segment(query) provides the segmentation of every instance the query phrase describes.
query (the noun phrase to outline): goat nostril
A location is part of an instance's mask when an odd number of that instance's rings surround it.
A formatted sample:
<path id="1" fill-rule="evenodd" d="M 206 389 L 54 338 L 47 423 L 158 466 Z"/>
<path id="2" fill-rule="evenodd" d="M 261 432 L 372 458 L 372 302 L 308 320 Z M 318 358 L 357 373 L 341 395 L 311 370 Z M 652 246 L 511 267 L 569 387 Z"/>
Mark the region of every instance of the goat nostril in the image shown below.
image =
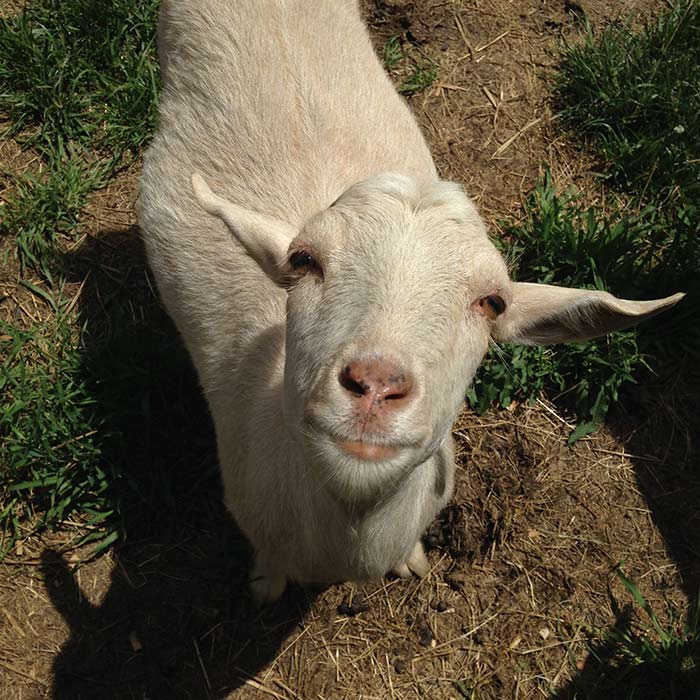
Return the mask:
<path id="1" fill-rule="evenodd" d="M 342 367 L 337 377 L 339 384 L 356 400 L 371 398 L 372 405 L 381 406 L 383 402 L 393 402 L 398 409 L 398 402 L 409 397 L 413 388 L 413 382 L 411 377 L 400 370 L 400 368 L 385 360 L 351 362 Z"/>
<path id="2" fill-rule="evenodd" d="M 341 372 L 339 376 L 339 383 L 348 391 L 359 396 L 365 395 L 370 388 L 366 383 L 359 382 L 352 378 L 352 369 L 348 364 Z"/>

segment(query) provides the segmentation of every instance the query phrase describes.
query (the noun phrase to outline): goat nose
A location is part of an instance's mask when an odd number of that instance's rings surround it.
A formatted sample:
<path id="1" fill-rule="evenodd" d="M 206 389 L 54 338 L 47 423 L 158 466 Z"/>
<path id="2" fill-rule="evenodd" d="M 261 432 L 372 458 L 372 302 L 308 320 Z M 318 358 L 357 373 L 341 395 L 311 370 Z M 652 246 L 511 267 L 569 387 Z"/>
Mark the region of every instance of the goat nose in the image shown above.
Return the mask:
<path id="1" fill-rule="evenodd" d="M 397 364 L 381 357 L 367 360 L 352 362 L 345 365 L 339 375 L 338 380 L 341 385 L 351 396 L 353 400 L 369 407 L 382 404 L 387 408 L 398 408 L 408 400 L 413 389 L 413 380 L 410 375 Z"/>

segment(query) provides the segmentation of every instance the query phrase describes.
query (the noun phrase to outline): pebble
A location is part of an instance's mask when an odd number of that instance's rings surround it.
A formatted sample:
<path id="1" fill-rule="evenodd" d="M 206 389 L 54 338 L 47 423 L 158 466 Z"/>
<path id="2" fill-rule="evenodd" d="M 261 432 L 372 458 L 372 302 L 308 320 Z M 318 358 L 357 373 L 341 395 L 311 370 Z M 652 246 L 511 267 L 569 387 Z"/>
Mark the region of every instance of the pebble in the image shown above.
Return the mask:
<path id="1" fill-rule="evenodd" d="M 354 595 L 349 603 L 344 600 L 338 607 L 338 611 L 340 614 L 352 617 L 369 609 L 369 605 L 361 595 Z"/>
<path id="2" fill-rule="evenodd" d="M 443 577 L 445 582 L 452 590 L 457 591 L 461 590 L 463 584 L 453 575 L 447 574 Z"/>

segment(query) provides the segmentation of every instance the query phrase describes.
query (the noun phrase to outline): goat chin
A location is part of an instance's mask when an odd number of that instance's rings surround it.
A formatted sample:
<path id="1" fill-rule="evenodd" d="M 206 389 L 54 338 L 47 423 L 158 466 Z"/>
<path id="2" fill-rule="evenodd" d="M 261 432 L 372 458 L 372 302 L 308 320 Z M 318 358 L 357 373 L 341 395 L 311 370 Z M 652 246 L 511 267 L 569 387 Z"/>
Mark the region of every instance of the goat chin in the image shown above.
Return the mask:
<path id="1" fill-rule="evenodd" d="M 314 457 L 310 460 L 323 486 L 340 501 L 351 504 L 370 507 L 384 499 L 400 487 L 402 479 L 428 457 L 423 450 L 416 448 L 391 448 L 391 455 L 375 458 L 374 454 L 368 459 L 349 453 L 345 447 L 326 437 L 319 437 L 313 444 Z M 369 449 L 389 449 L 373 447 Z"/>

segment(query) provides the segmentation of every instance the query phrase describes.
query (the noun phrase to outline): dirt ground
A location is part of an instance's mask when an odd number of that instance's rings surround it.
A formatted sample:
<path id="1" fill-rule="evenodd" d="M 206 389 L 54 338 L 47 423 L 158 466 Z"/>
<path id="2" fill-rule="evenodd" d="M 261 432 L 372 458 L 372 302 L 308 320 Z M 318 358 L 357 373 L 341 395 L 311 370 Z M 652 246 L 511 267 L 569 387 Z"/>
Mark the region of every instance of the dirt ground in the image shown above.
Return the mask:
<path id="1" fill-rule="evenodd" d="M 592 655 L 587 640 L 614 626 L 623 631 L 634 623 L 630 597 L 613 570 L 620 563 L 665 623 L 697 596 L 700 577 L 700 491 L 695 410 L 681 377 L 669 377 L 626 393 L 605 429 L 571 447 L 565 443 L 571 426 L 555 406 L 542 402 L 478 416 L 465 409 L 455 428 L 459 465 L 455 498 L 426 535 L 432 571 L 424 580 L 383 580 L 362 586 L 345 584 L 318 591 L 291 590 L 275 608 L 256 611 L 246 590 L 249 549 L 220 504 L 221 488 L 211 471 L 186 472 L 187 489 L 155 496 L 156 509 L 133 517 L 127 541 L 95 561 L 75 568 L 84 551 L 67 549 L 63 538 L 48 534 L 30 541 L 0 564 L 0 698 L 38 700 L 214 698 L 301 700 L 448 698 L 507 699 L 617 697 L 604 682 L 614 671 L 614 648 L 603 645 Z M 573 36 L 586 19 L 599 26 L 630 10 L 643 18 L 661 3 L 551 0 L 367 0 L 363 7 L 378 47 L 398 35 L 410 56 L 432 60 L 438 67 L 437 82 L 409 99 L 430 142 L 442 176 L 463 182 L 498 235 L 497 219 L 517 213 L 522 196 L 549 163 L 558 184 L 588 186 L 595 164 L 560 135 L 548 101 L 547 84 L 561 38 Z M 144 286 L 145 268 L 133 212 L 138 166 L 93 198 L 86 220 L 86 258 L 95 270 L 85 289 L 76 277 L 75 292 L 92 295 L 98 268 Z M 646 676 L 629 672 L 619 688 L 640 687 L 638 698 L 652 697 Z M 10 144 L 2 147 L 4 162 L 29 163 Z M 133 458 L 148 470 L 158 445 Z M 213 461 L 211 438 L 204 438 L 210 465 Z M 191 411 L 207 420 L 201 401 Z"/>

